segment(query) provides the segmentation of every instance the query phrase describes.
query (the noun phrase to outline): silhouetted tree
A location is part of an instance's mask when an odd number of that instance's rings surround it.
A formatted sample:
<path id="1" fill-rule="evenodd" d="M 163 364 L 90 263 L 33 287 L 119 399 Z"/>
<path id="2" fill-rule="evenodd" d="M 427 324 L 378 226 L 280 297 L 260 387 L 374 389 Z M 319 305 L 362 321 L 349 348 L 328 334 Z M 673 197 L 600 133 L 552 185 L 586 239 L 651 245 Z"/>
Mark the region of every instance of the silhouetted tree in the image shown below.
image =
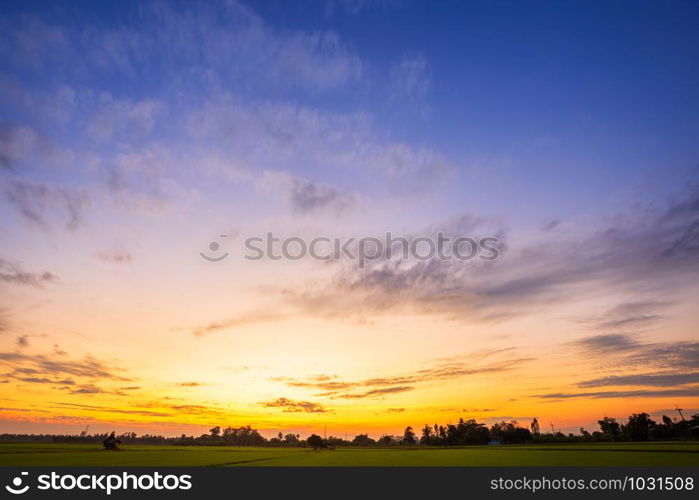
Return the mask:
<path id="1" fill-rule="evenodd" d="M 325 446 L 323 439 L 323 438 L 318 435 L 314 434 L 313 434 L 307 438 L 307 442 L 309 446 L 313 447 L 314 451 L 320 448 L 324 448 Z"/>
<path id="2" fill-rule="evenodd" d="M 376 444 L 376 441 L 368 436 L 367 434 L 360 434 L 355 436 L 351 443 L 352 445 L 359 446 L 368 446 Z"/>
<path id="3" fill-rule="evenodd" d="M 430 445 L 432 442 L 432 428 L 427 424 L 426 423 L 422 430 L 422 434 L 420 440 L 420 444 L 423 445 Z"/>
<path id="4" fill-rule="evenodd" d="M 603 434 L 609 437 L 613 441 L 618 437 L 621 431 L 620 424 L 614 418 L 606 417 L 598 421 L 598 423 Z"/>
<path id="5" fill-rule="evenodd" d="M 516 421 L 509 421 L 511 422 L 502 421 L 491 426 L 490 433 L 491 438 L 509 444 L 520 444 L 531 440 L 531 434 L 529 430 L 525 428 L 519 427 Z"/>
<path id="6" fill-rule="evenodd" d="M 257 430 L 248 425 L 237 428 L 229 427 L 223 430 L 222 436 L 223 440 L 226 444 L 246 446 L 260 446 L 266 443 L 266 439 L 262 436 L 261 436 Z"/>
<path id="7" fill-rule="evenodd" d="M 415 434 L 411 426 L 407 426 L 405 429 L 402 441 L 403 444 L 413 445 L 417 442 Z"/>
<path id="8" fill-rule="evenodd" d="M 393 436 L 389 435 L 384 435 L 379 438 L 378 443 L 381 446 L 391 446 L 395 444 L 396 440 Z"/>
<path id="9" fill-rule="evenodd" d="M 439 446 L 485 444 L 491 437 L 506 443 L 560 443 L 620 440 L 642 441 L 646 440 L 681 439 L 699 438 L 699 414 L 679 420 L 663 415 L 661 423 L 654 422 L 647 413 L 635 413 L 630 416 L 626 424 L 620 425 L 614 418 L 606 417 L 598 421 L 601 431 L 588 432 L 581 427 L 578 434 L 556 432 L 544 433 L 532 433 L 529 429 L 520 427 L 515 421 L 495 423 L 490 429 L 475 420 L 459 418 L 456 424 L 423 426 L 420 445 Z M 85 432 L 69 435 L 33 434 L 0 434 L 0 442 L 102 443 L 106 447 L 115 443 L 168 444 L 178 445 L 291 446 L 301 445 L 300 434 L 279 434 L 268 441 L 255 429 L 249 425 L 237 428 L 229 427 L 222 430 L 220 426 L 212 427 L 208 433 L 197 436 L 182 435 L 177 437 L 145 434 L 139 436 L 134 432 L 89 435 Z M 310 447 L 315 442 L 316 449 L 351 444 L 365 446 L 377 444 L 381 446 L 409 445 L 417 442 L 412 427 L 407 427 L 403 437 L 384 435 L 376 443 L 366 434 L 357 435 L 351 443 L 340 438 L 331 437 L 326 440 L 312 434 L 307 442 Z M 532 421 L 531 429 L 537 428 Z"/>
<path id="10" fill-rule="evenodd" d="M 326 444 L 329 448 L 333 448 L 337 446 L 347 446 L 351 444 L 350 442 L 340 437 L 328 436 L 325 440 Z M 372 443 L 376 443 L 373 441 L 372 439 Z"/>
<path id="11" fill-rule="evenodd" d="M 284 444 L 289 445 L 298 445 L 299 443 L 299 436 L 291 433 L 284 436 Z"/>
<path id="12" fill-rule="evenodd" d="M 489 440 L 489 432 L 485 424 L 478 423 L 475 419 L 470 419 L 466 421 L 460 419 L 458 427 L 463 429 L 462 434 L 463 437 L 459 443 L 460 444 L 486 444 Z"/>
<path id="13" fill-rule="evenodd" d="M 629 438 L 634 441 L 647 441 L 651 435 L 651 433 L 657 425 L 650 417 L 650 415 L 644 412 L 643 413 L 633 414 L 629 417 L 628 422 L 624 429 Z"/>

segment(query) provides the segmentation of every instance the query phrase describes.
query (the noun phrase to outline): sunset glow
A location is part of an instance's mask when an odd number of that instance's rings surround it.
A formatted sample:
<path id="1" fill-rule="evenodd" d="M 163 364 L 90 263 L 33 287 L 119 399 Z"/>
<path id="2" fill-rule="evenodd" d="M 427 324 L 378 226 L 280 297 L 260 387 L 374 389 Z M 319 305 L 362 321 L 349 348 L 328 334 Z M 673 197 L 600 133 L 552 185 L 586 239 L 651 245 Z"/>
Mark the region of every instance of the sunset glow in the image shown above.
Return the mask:
<path id="1" fill-rule="evenodd" d="M 191 4 L 187 2 L 87 3 L 71 8 L 40 9 L 30 2 L 3 5 L 0 34 L 0 389 L 0 433 L 125 432 L 200 435 L 214 426 L 254 425 L 266 437 L 282 432 L 377 436 L 468 417 L 487 423 L 514 419 L 526 426 L 536 416 L 543 427 L 570 432 L 595 429 L 602 416 L 625 418 L 636 411 L 677 418 L 676 406 L 699 413 L 699 169 L 699 65 L 699 35 L 689 16 L 649 6 L 638 11 L 622 33 L 616 21 L 630 15 L 615 4 L 591 2 L 572 19 L 563 7 L 483 9 L 476 3 L 330 2 L 320 9 L 303 2 L 230 2 Z M 296 238 L 435 237 L 439 231 L 452 237 L 497 238 L 498 259 L 378 259 L 361 266 L 351 259 L 246 259 L 246 239 L 268 234 Z M 597 19 L 595 33 L 570 28 L 582 18 Z M 228 256 L 215 263 L 202 255 Z"/>

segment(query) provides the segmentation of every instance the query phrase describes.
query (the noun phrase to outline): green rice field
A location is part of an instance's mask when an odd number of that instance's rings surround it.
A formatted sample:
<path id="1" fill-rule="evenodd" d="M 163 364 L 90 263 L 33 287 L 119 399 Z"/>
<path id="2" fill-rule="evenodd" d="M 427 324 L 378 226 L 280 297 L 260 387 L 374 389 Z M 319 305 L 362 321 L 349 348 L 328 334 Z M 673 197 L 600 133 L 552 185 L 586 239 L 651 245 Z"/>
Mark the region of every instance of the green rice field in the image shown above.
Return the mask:
<path id="1" fill-rule="evenodd" d="M 489 466 L 699 466 L 699 442 L 663 442 L 659 443 L 613 443 L 545 445 L 477 446 L 453 448 L 341 448 L 315 451 L 308 448 L 293 448 L 202 446 L 123 445 L 119 451 L 104 451 L 100 445 L 84 444 L 29 443 L 0 443 L 0 466 L 112 466 L 116 467 L 139 466 L 276 466 L 280 467 L 367 466 L 454 466 L 458 467 Z"/>

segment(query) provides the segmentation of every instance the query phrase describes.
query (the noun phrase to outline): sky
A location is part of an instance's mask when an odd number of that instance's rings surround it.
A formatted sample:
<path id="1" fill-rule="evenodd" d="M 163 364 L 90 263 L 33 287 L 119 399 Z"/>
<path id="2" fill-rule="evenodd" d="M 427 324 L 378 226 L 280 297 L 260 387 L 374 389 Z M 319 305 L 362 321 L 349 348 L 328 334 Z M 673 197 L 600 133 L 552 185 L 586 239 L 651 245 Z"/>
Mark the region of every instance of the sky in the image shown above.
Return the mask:
<path id="1" fill-rule="evenodd" d="M 601 416 L 623 418 L 640 411 L 676 417 L 675 406 L 699 413 L 699 92 L 699 5 L 695 2 L 546 2 L 377 0 L 279 1 L 253 2 L 2 2 L 0 15 L 0 433 L 107 431 L 197 435 L 216 425 L 253 425 L 263 433 L 400 434 L 405 427 L 475 418 L 485 423 L 514 419 L 526 426 L 536 416 L 545 428 L 595 430 Z M 359 264 L 353 258 L 245 259 L 248 237 L 382 237 L 387 232 L 408 238 L 447 236 L 497 237 L 497 260 L 394 257 Z"/>

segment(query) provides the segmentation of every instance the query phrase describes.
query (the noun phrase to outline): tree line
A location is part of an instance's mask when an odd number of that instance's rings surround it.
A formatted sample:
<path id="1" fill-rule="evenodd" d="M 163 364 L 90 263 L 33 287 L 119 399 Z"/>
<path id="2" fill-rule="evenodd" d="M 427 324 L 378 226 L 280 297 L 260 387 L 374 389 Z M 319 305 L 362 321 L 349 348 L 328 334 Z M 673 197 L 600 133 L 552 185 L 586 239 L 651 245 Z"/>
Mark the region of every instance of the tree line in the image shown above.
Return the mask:
<path id="1" fill-rule="evenodd" d="M 598 421 L 599 429 L 590 432 L 581 427 L 577 434 L 571 433 L 565 434 L 559 431 L 542 432 L 536 418 L 527 426 L 522 426 L 515 420 L 498 422 L 488 426 L 473 419 L 460 418 L 456 423 L 424 425 L 418 435 L 411 426 L 407 426 L 401 436 L 385 435 L 375 440 L 367 434 L 358 434 L 351 440 L 332 436 L 325 438 L 313 433 L 303 440 L 299 434 L 279 432 L 277 436 L 267 439 L 250 425 L 238 427 L 212 427 L 206 435 L 170 437 L 149 434 L 138 435 L 134 432 L 127 432 L 116 436 L 122 444 L 266 446 L 311 447 L 316 449 L 340 446 L 382 447 L 399 446 L 454 446 L 496 444 L 556 443 L 627 441 L 672 440 L 697 439 L 699 435 L 699 413 L 688 419 L 674 420 L 664 414 L 659 422 L 654 421 L 647 412 L 630 414 L 626 422 L 618 422 L 615 418 L 605 417 Z M 0 434 L 0 442 L 40 442 L 85 443 L 102 442 L 109 434 L 88 434 L 84 432 L 76 435 L 41 434 Z"/>

